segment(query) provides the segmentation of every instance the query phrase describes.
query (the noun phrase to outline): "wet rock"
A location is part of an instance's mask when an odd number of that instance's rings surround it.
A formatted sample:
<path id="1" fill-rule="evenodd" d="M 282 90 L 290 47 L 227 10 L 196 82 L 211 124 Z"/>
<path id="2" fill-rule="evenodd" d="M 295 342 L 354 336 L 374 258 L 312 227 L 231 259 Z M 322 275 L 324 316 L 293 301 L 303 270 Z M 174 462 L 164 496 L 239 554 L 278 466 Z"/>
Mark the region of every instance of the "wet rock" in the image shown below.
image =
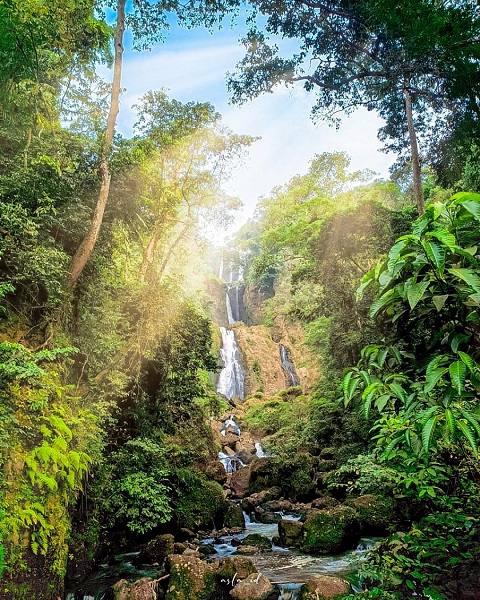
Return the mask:
<path id="1" fill-rule="evenodd" d="M 312 508 L 319 509 L 329 509 L 334 507 L 338 505 L 338 501 L 331 497 L 325 496 L 326 497 L 315 498 L 317 499 L 313 500 L 311 504 Z"/>
<path id="2" fill-rule="evenodd" d="M 234 588 L 231 590 L 230 594 L 234 600 L 273 600 L 278 598 L 278 592 L 274 592 L 274 587 L 270 581 L 263 575 L 259 573 L 250 575 L 245 579 L 236 584 Z"/>
<path id="3" fill-rule="evenodd" d="M 237 457 L 246 465 L 250 464 L 255 457 L 254 455 L 244 450 L 242 450 L 237 452 Z"/>
<path id="4" fill-rule="evenodd" d="M 229 485 L 233 492 L 236 497 L 241 498 L 246 497 L 250 483 L 251 473 L 251 465 L 247 467 L 243 467 L 232 473 Z"/>
<path id="5" fill-rule="evenodd" d="M 255 534 L 250 534 L 245 537 L 242 541 L 241 546 L 253 546 L 258 549 L 265 550 L 271 550 L 272 544 L 271 540 L 265 536 L 257 533 L 253 533 Z"/>
<path id="6" fill-rule="evenodd" d="M 299 600 L 325 600 L 339 598 L 348 593 L 350 589 L 350 587 L 347 582 L 337 577 L 321 575 L 315 575 L 307 581 L 300 591 Z"/>
<path id="7" fill-rule="evenodd" d="M 174 545 L 174 554 L 182 554 L 188 547 L 187 543 L 183 543 L 177 542 Z"/>
<path id="8" fill-rule="evenodd" d="M 353 499 L 347 499 L 345 505 L 350 506 L 356 510 L 358 520 L 360 524 L 361 533 L 368 535 L 386 535 L 390 529 L 395 516 L 395 502 L 392 498 L 388 498 L 372 495 L 366 495 Z"/>
<path id="9" fill-rule="evenodd" d="M 245 520 L 243 512 L 241 506 L 232 502 L 227 502 L 227 508 L 224 517 L 224 526 L 229 528 L 236 527 L 245 528 Z"/>
<path id="10" fill-rule="evenodd" d="M 298 546 L 301 542 L 302 538 L 303 524 L 299 521 L 291 520 L 287 519 L 283 519 L 279 522 L 278 527 L 279 537 L 281 541 L 281 545 L 285 547 Z"/>
<path id="11" fill-rule="evenodd" d="M 167 556 L 174 553 L 174 548 L 175 540 L 173 535 L 169 534 L 164 534 L 158 536 L 149 542 L 147 545 L 132 561 L 134 565 L 151 564 L 156 563 L 160 565 L 164 562 Z"/>
<path id="12" fill-rule="evenodd" d="M 205 556 L 216 554 L 216 550 L 212 544 L 200 544 L 198 547 L 198 552 Z"/>
<path id="13" fill-rule="evenodd" d="M 260 551 L 259 550 L 259 549 L 254 546 L 250 545 L 240 545 L 237 550 L 237 554 L 240 555 L 252 555 Z"/>
<path id="14" fill-rule="evenodd" d="M 257 507 L 254 512 L 255 520 L 262 523 L 268 524 L 272 524 L 277 523 L 282 519 L 281 515 L 274 512 L 269 512 L 265 510 L 261 507 Z"/>
<path id="15" fill-rule="evenodd" d="M 193 557 L 201 559 L 202 557 L 202 553 L 201 553 L 197 550 L 192 548 L 188 548 L 184 551 L 183 556 Z"/>
<path id="16" fill-rule="evenodd" d="M 233 449 L 228 446 L 224 446 L 222 449 L 223 452 L 229 456 L 233 457 L 237 454 L 236 453 Z"/>
<path id="17" fill-rule="evenodd" d="M 305 552 L 322 555 L 333 554 L 346 550 L 355 548 L 360 538 L 360 530 L 356 515 L 356 511 L 352 508 L 347 506 L 339 506 L 332 509 L 315 511 L 309 515 L 303 525 L 301 548 Z"/>
<path id="18" fill-rule="evenodd" d="M 157 582 L 149 578 L 143 578 L 132 583 L 130 583 L 124 579 L 117 582 L 112 588 L 114 600 L 157 600 L 156 588 L 157 586 Z"/>
<path id="19" fill-rule="evenodd" d="M 281 500 L 273 499 L 275 500 L 270 500 L 262 504 L 261 503 L 261 507 L 267 511 L 272 512 L 282 512 L 287 513 L 292 511 L 293 505 L 291 501 L 287 500 Z M 280 488 L 275 488 L 278 489 Z"/>
<path id="20" fill-rule="evenodd" d="M 282 542 L 280 537 L 278 536 L 273 536 L 272 539 L 272 544 L 275 546 L 282 546 Z"/>
<path id="21" fill-rule="evenodd" d="M 205 474 L 208 478 L 213 480 L 221 484 L 226 483 L 227 479 L 227 474 L 224 467 L 220 462 L 216 461 L 208 465 L 205 470 Z"/>
<path id="22" fill-rule="evenodd" d="M 194 532 L 187 528 L 181 528 L 176 535 L 176 540 L 179 542 L 185 542 L 194 538 L 196 534 Z"/>
<path id="23" fill-rule="evenodd" d="M 252 512 L 255 507 L 262 505 L 263 506 L 267 502 L 271 502 L 277 500 L 281 495 L 281 489 L 278 487 L 271 487 L 266 490 L 253 494 L 242 500 L 242 505 L 243 509 L 247 512 Z M 272 510 L 282 510 L 281 508 L 279 509 L 269 509 Z"/>
<path id="24" fill-rule="evenodd" d="M 251 478 L 254 480 L 260 476 L 267 475 L 269 468 L 269 464 L 271 461 L 269 458 L 265 457 L 260 458 L 256 457 L 250 465 Z"/>
<path id="25" fill-rule="evenodd" d="M 214 570 L 212 566 L 195 557 L 187 556 L 172 555 L 167 558 L 167 563 L 170 574 L 166 596 L 166 600 L 202 600 L 209 597 L 213 597 L 216 587 Z"/>
<path id="26" fill-rule="evenodd" d="M 240 556 L 231 556 L 221 559 L 212 566 L 217 577 L 227 580 L 231 582 L 235 580 L 243 580 L 253 573 L 257 573 L 257 570 L 251 561 L 244 557 Z"/>

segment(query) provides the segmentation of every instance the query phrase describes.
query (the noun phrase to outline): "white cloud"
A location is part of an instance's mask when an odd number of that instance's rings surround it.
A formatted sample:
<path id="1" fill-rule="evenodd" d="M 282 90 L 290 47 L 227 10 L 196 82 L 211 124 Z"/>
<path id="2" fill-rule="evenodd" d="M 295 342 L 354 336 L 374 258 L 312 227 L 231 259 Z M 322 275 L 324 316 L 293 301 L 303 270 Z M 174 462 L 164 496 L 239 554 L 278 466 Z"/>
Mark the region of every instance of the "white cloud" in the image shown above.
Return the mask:
<path id="1" fill-rule="evenodd" d="M 385 177 L 394 158 L 378 152 L 379 144 L 376 135 L 382 121 L 374 114 L 361 109 L 344 120 L 338 131 L 323 123 L 316 125 L 311 121 L 310 113 L 315 97 L 314 93 L 307 93 L 301 87 L 289 88 L 280 85 L 273 94 L 267 94 L 239 107 L 230 105 L 225 83 L 225 72 L 234 70 L 236 63 L 243 57 L 243 48 L 236 40 L 238 33 L 224 30 L 213 36 L 201 30 L 194 30 L 156 46 L 151 53 L 126 53 L 122 85 L 127 91 L 122 97 L 122 106 L 119 118 L 119 130 L 128 136 L 136 117 L 130 107 L 148 90 L 168 88 L 171 96 L 182 101 L 209 101 L 222 113 L 225 123 L 238 133 L 263 137 L 252 146 L 249 158 L 236 171 L 235 177 L 227 184 L 228 191 L 240 197 L 247 207 L 238 221 L 243 222 L 252 212 L 258 197 L 267 194 L 274 186 L 287 182 L 294 174 L 306 172 L 310 160 L 315 153 L 345 151 L 352 157 L 352 169 L 370 168 Z"/>

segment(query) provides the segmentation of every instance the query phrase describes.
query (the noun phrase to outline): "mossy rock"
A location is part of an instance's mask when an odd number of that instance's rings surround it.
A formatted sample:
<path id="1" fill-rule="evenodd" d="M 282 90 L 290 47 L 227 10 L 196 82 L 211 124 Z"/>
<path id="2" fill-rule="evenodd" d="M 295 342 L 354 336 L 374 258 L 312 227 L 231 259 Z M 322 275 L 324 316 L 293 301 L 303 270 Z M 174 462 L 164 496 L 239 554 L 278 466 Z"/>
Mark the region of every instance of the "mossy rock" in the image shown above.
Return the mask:
<path id="1" fill-rule="evenodd" d="M 252 546 L 258 549 L 267 550 L 271 550 L 272 546 L 272 543 L 270 539 L 260 534 L 248 534 L 242 541 L 241 546 Z"/>
<path id="2" fill-rule="evenodd" d="M 134 565 L 159 563 L 157 564 L 162 565 L 166 557 L 174 553 L 175 540 L 173 535 L 169 534 L 162 534 L 151 540 L 143 550 L 132 561 Z"/>
<path id="3" fill-rule="evenodd" d="M 279 522 L 278 527 L 279 537 L 283 546 L 288 547 L 293 546 L 297 546 L 301 543 L 302 539 L 303 528 L 303 524 L 299 521 L 287 519 L 283 519 Z"/>
<path id="4" fill-rule="evenodd" d="M 359 523 L 362 534 L 371 535 L 386 535 L 392 527 L 392 523 L 395 517 L 395 499 L 372 495 L 365 495 L 357 498 L 347 499 L 345 505 L 349 506 L 356 510 Z"/>
<path id="5" fill-rule="evenodd" d="M 348 506 L 339 506 L 332 509 L 322 510 L 316 511 L 310 514 L 303 525 L 301 549 L 308 553 L 324 555 L 338 553 L 342 551 L 355 548 L 360 538 L 360 530 L 355 509 Z"/>
<path id="6" fill-rule="evenodd" d="M 229 556 L 220 560 L 213 565 L 216 576 L 218 578 L 233 581 L 234 576 L 236 580 L 243 580 L 253 573 L 257 573 L 257 569 L 249 559 L 239 556 Z"/>
<path id="7" fill-rule="evenodd" d="M 241 506 L 238 505 L 232 502 L 227 501 L 227 505 L 224 517 L 223 522 L 224 527 L 231 528 L 237 527 L 244 528 L 245 526 L 245 518 Z"/>
<path id="8" fill-rule="evenodd" d="M 167 561 L 170 574 L 166 596 L 166 600 L 214 600 L 215 596 L 216 582 L 215 572 L 212 566 L 195 557 L 181 555 L 171 555 Z"/>
<path id="9" fill-rule="evenodd" d="M 270 581 L 263 575 L 261 573 L 249 575 L 246 579 L 239 582 L 230 593 L 231 597 L 235 600 L 277 600 L 278 596 L 278 592 L 275 592 L 274 587 Z"/>
<path id="10" fill-rule="evenodd" d="M 216 554 L 216 552 L 215 548 L 213 544 L 200 544 L 198 547 L 198 552 L 204 555 L 204 556 L 208 556 Z"/>
<path id="11" fill-rule="evenodd" d="M 337 577 L 322 575 L 315 575 L 307 581 L 300 591 L 299 600 L 327 600 L 340 599 L 349 592 L 350 588 L 347 582 Z"/>
<path id="12" fill-rule="evenodd" d="M 208 529 L 212 527 L 213 522 L 218 528 L 223 521 L 223 517 L 227 509 L 227 503 L 224 496 L 224 490 L 218 483 L 198 477 L 194 484 L 180 499 L 175 510 L 179 526 L 197 530 L 200 529 Z"/>

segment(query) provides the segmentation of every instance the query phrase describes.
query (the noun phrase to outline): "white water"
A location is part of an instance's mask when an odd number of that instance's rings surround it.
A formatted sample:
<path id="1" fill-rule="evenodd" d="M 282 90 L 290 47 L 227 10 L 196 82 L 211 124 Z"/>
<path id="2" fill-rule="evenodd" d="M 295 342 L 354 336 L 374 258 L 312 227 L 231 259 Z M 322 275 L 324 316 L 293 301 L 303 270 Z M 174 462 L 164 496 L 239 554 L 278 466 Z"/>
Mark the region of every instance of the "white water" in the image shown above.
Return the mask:
<path id="1" fill-rule="evenodd" d="M 222 347 L 220 351 L 220 357 L 223 361 L 224 367 L 220 373 L 217 384 L 217 392 L 224 395 L 229 399 L 236 397 L 243 401 L 244 397 L 244 388 L 245 374 L 241 362 L 240 352 L 235 339 L 234 331 L 228 330 L 224 327 L 220 327 L 222 339 Z"/>
<path id="2" fill-rule="evenodd" d="M 255 445 L 256 452 L 256 456 L 259 458 L 267 457 L 268 455 L 263 449 L 263 448 L 260 443 L 261 442 L 255 442 L 254 447 Z"/>
<path id="3" fill-rule="evenodd" d="M 226 297 L 226 304 L 227 312 L 228 324 L 230 325 L 235 323 L 236 321 L 233 315 L 231 301 L 227 290 Z"/>
<path id="4" fill-rule="evenodd" d="M 218 459 L 223 465 L 225 469 L 226 473 L 230 473 L 235 472 L 239 468 L 246 465 L 236 456 L 231 456 L 223 452 L 218 452 Z"/>

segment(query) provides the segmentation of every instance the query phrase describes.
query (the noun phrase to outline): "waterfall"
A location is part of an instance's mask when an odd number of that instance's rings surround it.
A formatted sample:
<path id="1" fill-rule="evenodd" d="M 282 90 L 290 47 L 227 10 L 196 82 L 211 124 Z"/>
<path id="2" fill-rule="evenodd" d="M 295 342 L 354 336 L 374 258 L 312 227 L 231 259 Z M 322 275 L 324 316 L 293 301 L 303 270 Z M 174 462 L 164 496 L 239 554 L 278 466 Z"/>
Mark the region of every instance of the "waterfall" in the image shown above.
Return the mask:
<path id="1" fill-rule="evenodd" d="M 290 357 L 289 352 L 286 347 L 281 344 L 279 346 L 281 362 L 282 368 L 284 372 L 288 386 L 300 386 L 300 380 L 296 372 L 294 364 Z"/>
<path id="2" fill-rule="evenodd" d="M 229 290 L 227 288 L 226 297 L 226 301 L 227 313 L 228 321 L 229 325 L 235 323 L 236 321 L 233 314 L 232 306 L 229 294 Z"/>
<path id="3" fill-rule="evenodd" d="M 221 279 L 223 278 L 224 264 L 223 254 L 220 261 L 218 277 L 218 279 L 222 280 Z"/>
<path id="4" fill-rule="evenodd" d="M 296 600 L 299 598 L 300 590 L 303 584 L 279 584 L 278 586 L 280 594 L 277 600 Z"/>
<path id="5" fill-rule="evenodd" d="M 241 362 L 240 352 L 236 342 L 235 335 L 233 330 L 228 330 L 224 327 L 220 327 L 222 339 L 222 346 L 220 350 L 220 356 L 223 362 L 224 367 L 220 373 L 217 384 L 217 392 L 224 395 L 229 399 L 236 397 L 243 401 L 244 397 L 244 386 L 245 374 Z"/>
<path id="6" fill-rule="evenodd" d="M 223 452 L 218 452 L 218 459 L 223 465 L 225 469 L 226 473 L 231 473 L 235 472 L 239 468 L 246 465 L 236 456 L 231 456 Z"/>
<path id="7" fill-rule="evenodd" d="M 255 442 L 254 447 L 255 445 L 256 452 L 256 456 L 259 458 L 267 457 L 267 455 L 263 449 L 263 448 L 260 443 L 261 442 Z"/>

